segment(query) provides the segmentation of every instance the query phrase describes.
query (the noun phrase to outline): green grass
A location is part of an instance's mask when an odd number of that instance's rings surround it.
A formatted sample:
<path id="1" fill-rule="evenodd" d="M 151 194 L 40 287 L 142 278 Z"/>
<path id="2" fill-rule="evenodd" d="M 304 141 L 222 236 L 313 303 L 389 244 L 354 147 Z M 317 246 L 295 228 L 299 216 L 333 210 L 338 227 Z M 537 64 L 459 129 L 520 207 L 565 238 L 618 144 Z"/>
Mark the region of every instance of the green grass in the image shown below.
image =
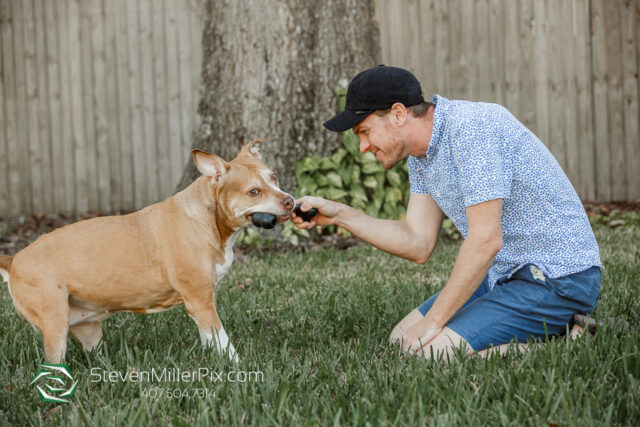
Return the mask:
<path id="1" fill-rule="evenodd" d="M 268 253 L 236 262 L 220 286 L 218 309 L 224 325 L 242 360 L 237 366 L 200 346 L 197 329 L 182 307 L 155 315 L 118 314 L 104 322 L 105 337 L 98 351 L 86 354 L 74 339 L 70 339 L 66 362 L 79 384 L 70 404 L 42 403 L 29 383 L 43 361 L 41 338 L 14 310 L 6 287 L 0 289 L 0 424 L 37 424 L 102 425 L 148 423 L 183 425 L 218 423 L 263 425 L 396 424 L 423 425 L 480 424 L 578 425 L 613 424 L 639 425 L 640 419 L 640 344 L 637 333 L 602 328 L 594 339 L 555 339 L 525 354 L 483 359 L 458 357 L 446 367 L 439 363 L 400 358 L 386 343 L 392 328 L 404 315 L 444 285 L 454 261 L 459 243 L 443 240 L 428 264 L 421 266 L 387 255 L 366 245 L 345 250 L 324 249 L 302 253 Z M 599 225 L 596 230 L 606 268 L 603 277 L 603 292 L 594 316 L 601 318 L 615 316 L 626 319 L 640 331 L 640 227 L 607 228 Z M 90 383 L 92 368 L 117 371 L 163 369 L 196 370 L 201 367 L 226 374 L 230 371 L 261 372 L 264 381 L 179 383 Z M 147 397 L 145 390 L 179 390 L 192 394 L 205 387 L 215 395 L 205 398 Z"/>

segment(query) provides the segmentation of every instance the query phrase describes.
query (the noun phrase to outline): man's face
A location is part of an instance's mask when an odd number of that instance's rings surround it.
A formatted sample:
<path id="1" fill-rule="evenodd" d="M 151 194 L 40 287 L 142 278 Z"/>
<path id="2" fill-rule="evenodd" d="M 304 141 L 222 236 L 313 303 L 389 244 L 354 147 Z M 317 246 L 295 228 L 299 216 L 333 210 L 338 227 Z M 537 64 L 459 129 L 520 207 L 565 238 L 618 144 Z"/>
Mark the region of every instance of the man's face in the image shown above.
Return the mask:
<path id="1" fill-rule="evenodd" d="M 403 150 L 404 145 L 399 135 L 398 129 L 394 127 L 389 114 L 382 116 L 372 113 L 368 117 L 353 128 L 354 133 L 359 137 L 360 143 L 360 150 L 362 153 L 371 152 L 375 154 L 378 160 L 385 169 L 390 169 L 405 157 Z"/>

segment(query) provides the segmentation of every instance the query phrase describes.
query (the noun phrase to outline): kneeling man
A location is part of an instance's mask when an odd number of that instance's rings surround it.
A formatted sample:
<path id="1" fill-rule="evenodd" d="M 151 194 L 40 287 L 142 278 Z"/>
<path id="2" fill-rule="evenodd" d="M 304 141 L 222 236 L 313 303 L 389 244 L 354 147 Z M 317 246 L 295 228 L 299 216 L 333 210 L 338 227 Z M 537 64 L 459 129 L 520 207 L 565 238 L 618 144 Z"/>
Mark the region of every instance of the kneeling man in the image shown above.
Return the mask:
<path id="1" fill-rule="evenodd" d="M 391 335 L 391 342 L 400 341 L 406 351 L 426 356 L 451 354 L 453 349 L 462 347 L 469 354 L 516 340 L 523 343 L 530 337 L 538 338 L 563 333 L 575 314 L 592 312 L 600 293 L 601 267 L 598 246 L 581 201 L 557 161 L 541 141 L 506 109 L 496 104 L 451 100 L 435 94 L 425 102 L 419 81 L 408 71 L 396 67 L 380 66 L 359 73 L 349 84 L 345 111 L 323 124 L 331 131 L 339 132 L 352 129 L 360 140 L 360 152 L 373 152 L 386 170 L 407 157 L 411 192 L 405 220 L 397 221 L 376 219 L 346 205 L 316 197 L 302 197 L 302 212 L 316 207 L 318 214 L 307 222 L 294 214 L 293 221 L 300 228 L 308 229 L 318 225 L 337 225 L 384 251 L 422 264 L 428 261 L 435 247 L 444 215 L 450 218 L 464 238 L 451 274 L 444 288 L 413 310 L 396 326 Z"/>

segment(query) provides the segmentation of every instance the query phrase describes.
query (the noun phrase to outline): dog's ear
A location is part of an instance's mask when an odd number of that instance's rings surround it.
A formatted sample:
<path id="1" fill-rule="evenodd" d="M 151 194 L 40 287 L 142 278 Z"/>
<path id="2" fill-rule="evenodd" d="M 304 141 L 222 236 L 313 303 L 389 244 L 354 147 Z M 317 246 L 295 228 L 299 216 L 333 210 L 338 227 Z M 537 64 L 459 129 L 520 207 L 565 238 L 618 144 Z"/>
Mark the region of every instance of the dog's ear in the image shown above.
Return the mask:
<path id="1" fill-rule="evenodd" d="M 261 138 L 252 141 L 242 147 L 240 154 L 251 156 L 256 158 L 262 160 L 261 150 L 261 146 L 264 140 Z"/>
<path id="2" fill-rule="evenodd" d="M 218 156 L 214 154 L 207 153 L 198 149 L 194 149 L 192 152 L 193 159 L 197 169 L 204 175 L 212 178 L 213 182 L 217 183 L 221 181 L 227 173 L 230 167 L 228 163 Z"/>

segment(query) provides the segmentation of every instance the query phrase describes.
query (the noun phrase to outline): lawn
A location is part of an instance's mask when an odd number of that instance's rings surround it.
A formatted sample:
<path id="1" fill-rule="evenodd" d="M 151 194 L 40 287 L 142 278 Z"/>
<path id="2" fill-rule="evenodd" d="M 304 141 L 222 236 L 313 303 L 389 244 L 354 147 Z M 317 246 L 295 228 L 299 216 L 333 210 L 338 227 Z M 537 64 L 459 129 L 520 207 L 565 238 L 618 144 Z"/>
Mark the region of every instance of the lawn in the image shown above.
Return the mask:
<path id="1" fill-rule="evenodd" d="M 454 262 L 459 242 L 447 239 L 440 241 L 432 259 L 425 265 L 414 264 L 363 245 L 343 250 L 328 248 L 305 251 L 266 251 L 237 260 L 219 288 L 218 308 L 222 321 L 242 360 L 237 366 L 200 346 L 198 331 L 183 307 L 153 315 L 119 314 L 104 322 L 104 340 L 97 352 L 85 353 L 76 341 L 70 338 L 66 364 L 79 384 L 69 404 L 42 403 L 30 382 L 44 360 L 40 335 L 15 313 L 6 286 L 0 287 L 0 424 L 134 425 L 151 423 L 181 425 L 220 423 L 259 425 L 399 424 L 418 425 L 486 424 L 579 425 L 640 423 L 640 343 L 637 333 L 640 323 L 640 226 L 607 227 L 595 227 L 604 263 L 603 291 L 594 317 L 616 316 L 628 320 L 636 332 L 603 327 L 594 337 L 571 341 L 559 337 L 523 355 L 511 354 L 484 359 L 458 357 L 448 365 L 424 360 L 402 358 L 386 343 L 392 327 L 409 311 L 443 286 Z M 192 372 L 204 368 L 217 373 L 196 381 L 104 381 L 103 376 L 149 371 Z"/>

